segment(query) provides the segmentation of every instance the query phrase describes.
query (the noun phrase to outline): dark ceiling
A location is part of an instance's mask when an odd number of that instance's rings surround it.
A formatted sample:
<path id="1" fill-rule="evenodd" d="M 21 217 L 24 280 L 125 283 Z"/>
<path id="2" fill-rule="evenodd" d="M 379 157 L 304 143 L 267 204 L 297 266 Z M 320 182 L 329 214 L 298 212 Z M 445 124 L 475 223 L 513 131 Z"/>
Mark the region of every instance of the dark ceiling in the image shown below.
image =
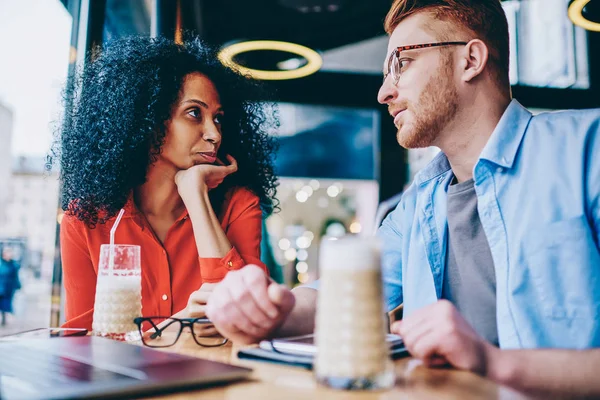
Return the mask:
<path id="1" fill-rule="evenodd" d="M 197 31 L 204 39 L 219 45 L 231 41 L 257 39 L 269 39 L 295 42 L 321 51 L 356 42 L 383 34 L 383 20 L 393 0 L 180 0 L 183 18 L 184 28 Z M 583 11 L 583 15 L 590 20 L 600 22 L 600 0 L 589 1 Z"/>
<path id="2" fill-rule="evenodd" d="M 297 43 L 321 51 L 357 42 L 384 34 L 383 27 L 383 20 L 392 0 L 224 0 L 216 1 L 194 0 L 180 0 L 183 29 L 193 31 L 209 43 L 221 45 L 233 42 L 251 40 L 276 40 Z M 276 63 L 290 58 L 290 54 L 272 51 L 247 52 L 235 58 L 238 63 L 260 69 L 276 69 Z"/>
<path id="3" fill-rule="evenodd" d="M 582 12 L 582 14 L 585 18 L 594 22 L 600 23 L 600 1 L 596 0 L 597 1 L 591 1 L 587 3 Z"/>
<path id="4" fill-rule="evenodd" d="M 206 41 L 218 44 L 241 40 L 262 39 L 289 41 L 307 46 L 321 51 L 352 43 L 384 34 L 383 27 L 383 20 L 392 0 L 221 0 L 217 1 L 189 0 L 181 0 L 183 28 L 196 30 Z"/>
<path id="5" fill-rule="evenodd" d="M 266 39 L 288 41 L 301 44 L 322 52 L 383 35 L 383 20 L 393 0 L 92 0 L 91 4 L 96 12 L 91 20 L 96 28 L 91 30 L 100 32 L 92 35 L 97 44 L 101 44 L 103 40 L 135 33 L 147 35 L 151 33 L 151 24 L 155 24 L 157 34 L 175 38 L 177 4 L 180 4 L 181 27 L 218 46 L 234 42 L 255 39 Z M 254 51 L 240 54 L 234 59 L 241 65 L 257 69 L 272 70 L 283 68 L 278 62 L 296 57 L 287 53 L 268 51 Z M 587 32 L 590 88 L 600 88 L 600 76 L 595 72 L 600 71 L 600 33 Z M 591 0 L 583 10 L 583 15 L 593 21 L 600 22 L 600 0 Z M 368 57 L 358 52 L 351 57 L 357 57 L 359 64 L 362 57 Z M 335 71 L 347 71 L 337 65 Z M 79 0 L 69 0 L 69 4 L 79 2 Z M 354 62 L 348 58 L 347 63 Z"/>
<path id="6" fill-rule="evenodd" d="M 177 25 L 177 5 L 180 5 L 181 27 L 184 31 L 193 34 L 212 44 L 219 46 L 234 42 L 252 40 L 276 40 L 297 43 L 319 51 L 323 51 L 383 35 L 383 20 L 393 0 L 152 0 L 95 0 L 97 5 L 103 2 L 103 41 L 131 34 L 150 34 L 154 3 L 156 12 L 158 34 L 174 38 Z M 277 69 L 276 63 L 294 57 L 288 53 L 269 51 L 255 51 L 238 55 L 235 60 L 242 65 L 260 69 Z"/>

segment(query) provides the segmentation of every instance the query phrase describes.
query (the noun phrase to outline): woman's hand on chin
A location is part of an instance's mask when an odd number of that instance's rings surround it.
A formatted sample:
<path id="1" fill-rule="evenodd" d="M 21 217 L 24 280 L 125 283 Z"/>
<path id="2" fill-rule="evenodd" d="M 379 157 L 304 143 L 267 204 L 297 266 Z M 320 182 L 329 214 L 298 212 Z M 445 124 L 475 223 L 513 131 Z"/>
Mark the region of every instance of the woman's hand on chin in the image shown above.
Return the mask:
<path id="1" fill-rule="evenodd" d="M 227 176 L 237 171 L 238 167 L 237 162 L 232 156 L 226 155 L 230 165 L 225 165 L 221 160 L 217 159 L 216 164 L 203 164 L 195 165 L 188 169 L 177 172 L 175 176 L 175 181 L 180 195 L 184 201 L 200 194 L 205 190 L 210 190 L 215 188 L 220 185 Z"/>

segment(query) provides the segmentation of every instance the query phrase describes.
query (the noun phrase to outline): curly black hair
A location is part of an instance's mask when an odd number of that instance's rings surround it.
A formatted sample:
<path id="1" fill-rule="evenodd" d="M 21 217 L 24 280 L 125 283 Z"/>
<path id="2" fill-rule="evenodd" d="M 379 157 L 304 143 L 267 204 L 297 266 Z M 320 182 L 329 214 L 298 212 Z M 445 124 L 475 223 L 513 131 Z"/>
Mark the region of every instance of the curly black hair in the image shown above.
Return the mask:
<path id="1" fill-rule="evenodd" d="M 227 177 L 221 185 L 209 193 L 213 207 L 218 213 L 228 191 L 235 187 L 247 188 L 259 197 L 264 215 L 270 214 L 276 206 L 276 178 L 274 174 L 273 161 L 276 143 L 270 131 L 278 127 L 276 108 L 267 99 L 266 92 L 257 82 L 222 64 L 218 59 L 216 50 L 197 39 L 191 38 L 180 45 L 169 39 L 132 36 L 109 42 L 94 52 L 97 56 L 88 61 L 84 69 L 71 76 L 65 92 L 65 113 L 52 154 L 60 158 L 62 190 L 62 208 L 92 227 L 113 217 L 125 204 L 132 190 L 145 182 L 148 169 L 160 153 L 173 106 L 178 99 L 184 78 L 190 73 L 199 72 L 208 77 L 217 88 L 225 115 L 222 121 L 223 142 L 218 154 L 222 160 L 226 154 L 232 155 L 238 162 L 239 171 Z"/>

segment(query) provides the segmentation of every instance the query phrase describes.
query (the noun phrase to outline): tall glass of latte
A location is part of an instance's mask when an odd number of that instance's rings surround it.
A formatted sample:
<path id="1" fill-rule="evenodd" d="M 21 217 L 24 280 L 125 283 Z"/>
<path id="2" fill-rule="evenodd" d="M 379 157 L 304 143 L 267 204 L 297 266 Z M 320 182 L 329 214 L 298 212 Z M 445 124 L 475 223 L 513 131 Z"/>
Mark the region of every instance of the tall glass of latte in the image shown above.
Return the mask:
<path id="1" fill-rule="evenodd" d="M 383 304 L 382 283 L 380 260 L 380 246 L 377 239 L 352 236 L 347 236 L 336 240 L 324 239 L 321 244 L 319 261 L 320 277 L 316 323 L 316 334 L 317 354 L 314 367 L 316 377 L 318 382 L 330 387 L 349 390 L 384 389 L 394 385 L 395 376 L 386 341 L 386 321 Z"/>
<path id="2" fill-rule="evenodd" d="M 142 304 L 141 299 L 141 277 L 140 246 L 134 245 L 116 245 L 102 244 L 99 261 L 92 327 L 94 335 L 107 337 L 117 340 L 135 340 L 138 330 L 133 320 L 141 315 Z"/>

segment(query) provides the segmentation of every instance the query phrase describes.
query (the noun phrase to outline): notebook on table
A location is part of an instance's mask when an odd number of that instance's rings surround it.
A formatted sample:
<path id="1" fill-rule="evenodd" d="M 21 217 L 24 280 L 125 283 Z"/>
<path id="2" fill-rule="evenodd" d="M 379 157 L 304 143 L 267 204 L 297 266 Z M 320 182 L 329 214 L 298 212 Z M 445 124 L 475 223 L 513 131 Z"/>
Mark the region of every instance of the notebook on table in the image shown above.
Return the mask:
<path id="1" fill-rule="evenodd" d="M 0 399 L 38 399 L 129 398 L 137 396 L 196 388 L 240 380 L 249 377 L 250 369 L 124 343 L 98 337 L 86 336 L 44 339 L 33 339 L 0 343 Z"/>
<path id="2" fill-rule="evenodd" d="M 281 338 L 270 340 L 264 340 L 260 342 L 259 347 L 242 349 L 238 353 L 238 358 L 262 361 L 267 361 L 301 367 L 308 369 L 312 369 L 314 359 L 317 349 L 314 343 L 314 334 L 285 338 Z M 399 336 L 388 333 L 386 339 L 390 348 L 390 356 L 394 359 L 407 356 L 408 352 L 405 347 L 402 340 Z"/>

